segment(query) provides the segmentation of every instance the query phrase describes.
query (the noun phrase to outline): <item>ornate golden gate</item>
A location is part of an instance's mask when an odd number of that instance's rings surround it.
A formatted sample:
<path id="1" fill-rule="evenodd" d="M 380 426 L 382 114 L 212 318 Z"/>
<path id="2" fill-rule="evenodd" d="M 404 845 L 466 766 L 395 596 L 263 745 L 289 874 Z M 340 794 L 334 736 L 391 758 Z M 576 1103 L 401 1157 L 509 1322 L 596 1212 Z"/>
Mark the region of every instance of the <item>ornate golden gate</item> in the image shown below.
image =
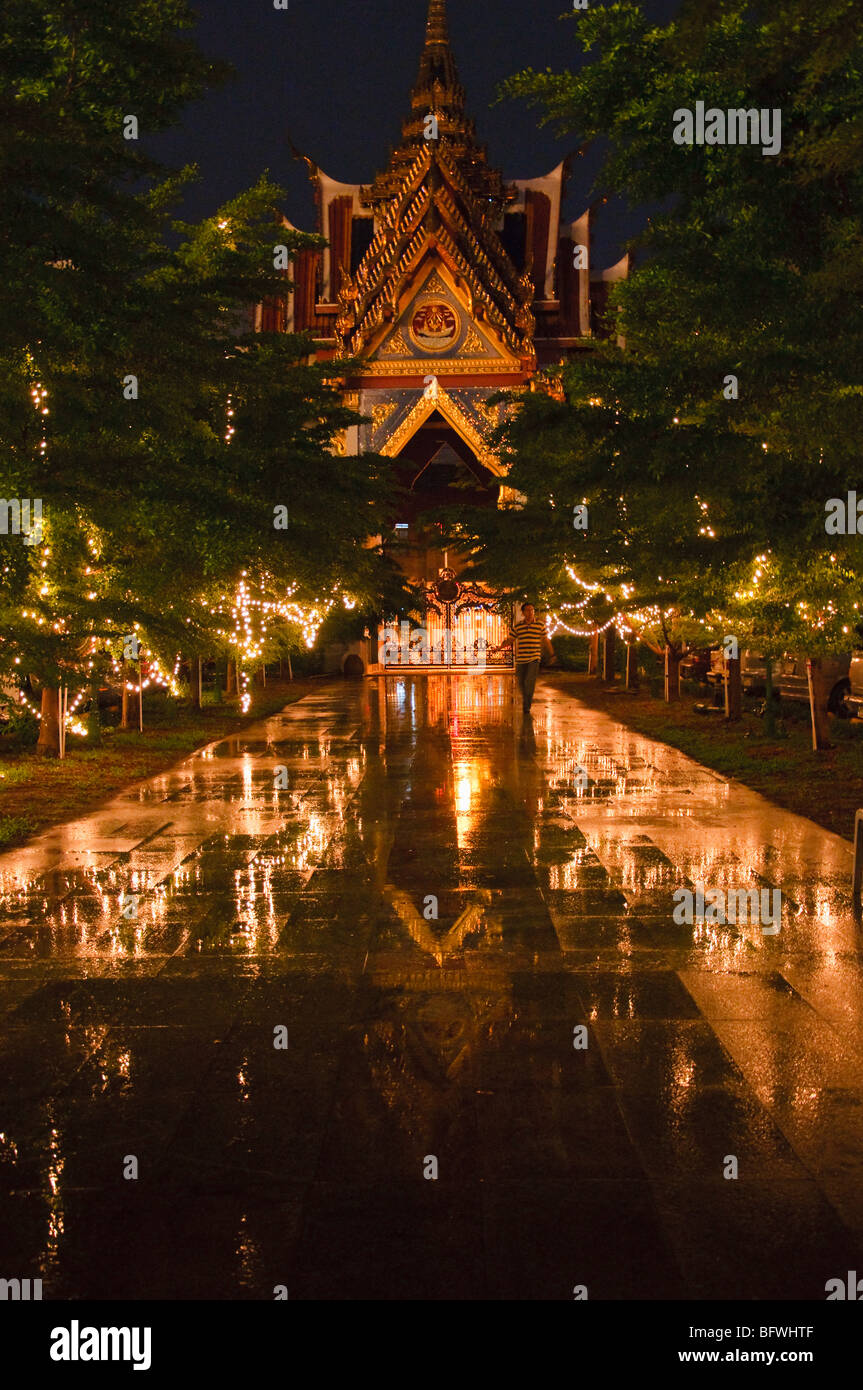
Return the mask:
<path id="1" fill-rule="evenodd" d="M 426 585 L 424 621 L 403 622 L 381 630 L 380 649 L 380 664 L 387 669 L 409 667 L 416 671 L 456 670 L 479 673 L 488 669 L 506 670 L 513 668 L 512 650 L 496 651 L 510 630 L 510 614 L 499 612 L 499 601 L 476 584 L 462 584 L 451 569 L 442 569 L 437 581 Z"/>

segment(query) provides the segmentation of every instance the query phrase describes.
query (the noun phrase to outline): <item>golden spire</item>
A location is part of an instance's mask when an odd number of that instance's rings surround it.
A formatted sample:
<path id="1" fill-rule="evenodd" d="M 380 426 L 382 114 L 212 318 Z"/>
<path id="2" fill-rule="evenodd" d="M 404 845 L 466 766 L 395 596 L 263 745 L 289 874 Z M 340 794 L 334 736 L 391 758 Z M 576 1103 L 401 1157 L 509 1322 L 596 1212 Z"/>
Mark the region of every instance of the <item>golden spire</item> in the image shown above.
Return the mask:
<path id="1" fill-rule="evenodd" d="M 445 0 L 429 0 L 425 42 L 411 99 L 412 113 L 402 125 L 402 142 L 391 152 L 388 167 L 359 192 L 362 204 L 375 210 L 376 232 L 350 284 L 346 283 L 338 296 L 343 309 L 336 323 L 337 338 L 347 354 L 364 352 L 386 323 L 397 316 L 405 289 L 430 254 L 444 261 L 465 289 L 477 313 L 528 366 L 536 362 L 532 341 L 534 321 L 529 308 L 534 289 L 529 276 L 520 275 L 496 232 L 503 213 L 517 195 L 517 188 L 504 185 L 500 171 L 489 167 L 484 147 L 476 143 L 474 123 L 468 118 L 449 39 Z"/>
<path id="2" fill-rule="evenodd" d="M 500 171 L 488 168 L 485 148 L 477 143 L 474 122 L 466 115 L 464 90 L 460 85 L 448 30 L 446 0 L 429 0 L 425 36 L 417 79 L 411 94 L 411 113 L 402 124 L 402 141 L 391 153 L 388 166 L 361 195 L 365 204 L 373 207 L 379 219 L 416 172 L 421 162 L 431 159 L 431 166 L 425 180 L 432 195 L 432 205 L 425 220 L 431 226 L 439 215 L 435 200 L 440 193 L 441 178 L 438 163 L 442 159 L 464 182 L 468 191 L 480 200 L 475 212 L 478 223 L 492 213 L 496 216 L 515 196 L 515 191 L 504 187 Z"/>
<path id="3" fill-rule="evenodd" d="M 458 75 L 454 57 L 450 45 L 446 7 L 446 0 L 429 0 L 425 42 L 420 61 L 418 76 L 412 95 L 412 104 L 415 110 L 426 105 L 431 94 L 450 109 L 463 110 L 464 102 L 464 93 L 458 82 Z"/>
<path id="4" fill-rule="evenodd" d="M 429 0 L 429 7 L 426 30 L 426 45 L 433 43 L 449 43 L 446 8 L 446 0 Z"/>

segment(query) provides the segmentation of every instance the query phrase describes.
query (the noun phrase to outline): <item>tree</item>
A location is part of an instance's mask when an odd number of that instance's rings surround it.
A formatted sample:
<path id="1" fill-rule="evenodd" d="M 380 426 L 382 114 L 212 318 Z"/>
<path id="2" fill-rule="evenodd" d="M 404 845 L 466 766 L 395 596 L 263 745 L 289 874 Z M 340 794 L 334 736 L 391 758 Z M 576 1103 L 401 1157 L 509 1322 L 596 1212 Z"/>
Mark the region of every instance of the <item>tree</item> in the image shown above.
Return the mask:
<path id="1" fill-rule="evenodd" d="M 276 214 L 284 194 L 266 178 L 196 226 L 172 222 L 172 211 L 192 171 L 167 172 L 143 152 L 144 136 L 173 122 L 187 103 L 224 75 L 183 36 L 193 17 L 181 0 L 142 0 L 129 15 L 107 0 L 52 4 L 37 11 L 24 0 L 10 0 L 0 71 L 0 175 L 5 184 L 0 230 L 5 242 L 0 302 L 0 489 L 7 501 L 40 503 L 40 533 L 0 535 L 0 667 L 31 673 L 43 683 L 43 747 L 52 752 L 57 684 L 92 682 L 100 668 L 120 661 L 127 639 L 134 639 L 170 673 L 179 651 L 201 654 L 223 643 L 233 644 L 240 580 L 246 578 L 298 626 L 347 589 L 365 604 L 394 584 L 391 568 L 366 540 L 381 529 L 389 464 L 373 457 L 334 459 L 335 441 L 353 419 L 326 376 L 339 368 L 309 365 L 310 340 L 250 332 L 254 305 L 287 286 L 277 250 L 321 242 L 284 228 Z M 275 525 L 281 506 L 289 516 L 287 528 Z"/>
<path id="2" fill-rule="evenodd" d="M 637 4 L 624 3 L 571 17 L 588 60 L 578 72 L 521 72 L 504 90 L 543 108 L 544 118 L 583 141 L 604 141 L 600 188 L 656 210 L 634 244 L 635 270 L 613 288 L 607 320 L 608 339 L 571 358 L 560 373 L 559 400 L 529 394 L 508 429 L 512 485 L 526 500 L 520 515 L 470 520 L 478 560 L 488 573 L 506 571 L 508 552 L 521 574 L 527 557 L 550 590 L 561 585 L 577 543 L 561 523 L 575 502 L 587 502 L 591 529 L 579 542 L 587 577 L 624 596 L 629 609 L 651 615 L 673 647 L 684 640 L 683 627 L 706 624 L 709 610 L 733 594 L 739 572 L 764 553 L 808 576 L 808 582 L 826 582 L 824 558 L 837 544 L 825 531 L 825 502 L 855 486 L 863 405 L 858 366 L 863 346 L 863 188 L 859 157 L 863 136 L 863 15 L 851 0 L 779 0 L 768 7 L 732 0 L 721 5 L 686 4 L 679 19 L 657 27 Z M 760 146 L 675 143 L 676 116 L 700 103 L 713 108 L 782 114 L 782 152 L 764 155 Z M 858 539 L 844 543 L 843 628 L 862 566 Z"/>

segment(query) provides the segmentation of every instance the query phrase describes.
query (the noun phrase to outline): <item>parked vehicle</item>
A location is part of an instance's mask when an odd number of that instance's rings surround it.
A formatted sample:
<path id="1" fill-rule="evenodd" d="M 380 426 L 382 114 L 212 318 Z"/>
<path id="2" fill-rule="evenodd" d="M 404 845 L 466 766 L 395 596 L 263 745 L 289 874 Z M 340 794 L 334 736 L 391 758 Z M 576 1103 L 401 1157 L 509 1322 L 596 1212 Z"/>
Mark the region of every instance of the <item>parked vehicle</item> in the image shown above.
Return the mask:
<path id="1" fill-rule="evenodd" d="M 849 672 L 849 691 L 846 695 L 845 702 L 853 716 L 860 717 L 863 710 L 863 650 L 857 649 L 852 654 Z"/>
<path id="2" fill-rule="evenodd" d="M 691 651 L 681 660 L 679 668 L 679 677 L 684 680 L 692 680 L 703 684 L 708 677 L 712 659 L 718 649 L 706 648 L 698 648 Z"/>
<path id="3" fill-rule="evenodd" d="M 773 690 L 784 699 L 809 703 L 809 688 L 806 661 L 806 656 L 798 653 L 785 653 L 773 659 Z M 836 662 L 837 672 L 828 698 L 827 707 L 830 712 L 840 717 L 850 712 L 848 698 L 851 688 L 849 674 L 852 658 L 850 653 L 843 653 L 831 659 Z M 766 660 L 763 654 L 744 651 L 741 655 L 741 682 L 744 693 L 751 695 L 764 695 L 766 687 Z M 863 660 L 861 660 L 861 681 L 863 681 Z"/>

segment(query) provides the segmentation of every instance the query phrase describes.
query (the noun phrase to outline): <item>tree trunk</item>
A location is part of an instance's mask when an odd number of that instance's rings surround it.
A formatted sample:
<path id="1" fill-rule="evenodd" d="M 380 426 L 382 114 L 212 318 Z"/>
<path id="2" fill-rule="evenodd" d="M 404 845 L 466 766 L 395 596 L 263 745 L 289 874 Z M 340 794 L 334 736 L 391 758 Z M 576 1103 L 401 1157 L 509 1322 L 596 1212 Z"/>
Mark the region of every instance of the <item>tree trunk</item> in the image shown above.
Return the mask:
<path id="1" fill-rule="evenodd" d="M 62 683 L 59 689 L 58 704 L 59 755 L 62 761 L 66 756 L 66 723 L 68 712 L 68 703 L 69 697 L 68 686 Z"/>
<path id="2" fill-rule="evenodd" d="M 812 734 L 812 749 L 817 752 L 831 748 L 829 718 L 827 706 L 831 688 L 838 673 L 838 668 L 835 663 L 818 658 L 807 658 L 807 666 Z"/>
<path id="3" fill-rule="evenodd" d="M 626 650 L 626 664 L 625 687 L 628 690 L 634 690 L 638 688 L 638 676 L 637 659 L 638 645 L 634 642 L 628 642 Z"/>
<path id="4" fill-rule="evenodd" d="M 590 639 L 589 651 L 588 676 L 597 676 L 599 667 L 599 634 L 593 634 Z"/>
<path id="5" fill-rule="evenodd" d="M 665 653 L 665 663 L 664 698 L 666 703 L 679 702 L 680 698 L 680 687 L 679 670 L 682 657 L 680 652 L 676 651 L 670 646 L 666 646 Z"/>
<path id="6" fill-rule="evenodd" d="M 725 658 L 725 687 L 724 691 L 725 709 L 725 716 L 728 721 L 735 722 L 740 720 L 742 716 L 742 696 L 741 665 L 739 657 L 735 659 Z"/>
<path id="7" fill-rule="evenodd" d="M 202 659 L 200 658 L 190 660 L 190 683 L 192 699 L 192 708 L 195 710 L 201 710 L 202 668 Z"/>
<path id="8" fill-rule="evenodd" d="M 120 729 L 129 729 L 129 694 L 127 682 L 128 677 L 125 660 L 121 660 L 121 712 Z"/>
<path id="9" fill-rule="evenodd" d="M 88 747 L 97 748 L 101 746 L 101 717 L 98 700 L 98 681 L 90 684 L 88 692 L 90 703 L 90 707 L 87 718 L 87 735 Z"/>
<path id="10" fill-rule="evenodd" d="M 290 654 L 288 654 L 287 658 L 288 664 L 289 676 L 289 680 L 293 681 L 293 677 L 292 664 Z"/>
<path id="11" fill-rule="evenodd" d="M 603 635 L 602 668 L 603 682 L 613 683 L 615 679 L 615 664 L 617 631 L 613 623 Z"/>
<path id="12" fill-rule="evenodd" d="M 764 730 L 766 737 L 776 737 L 776 715 L 774 699 L 773 674 L 773 655 L 767 654 L 765 658 L 765 699 Z"/>
<path id="13" fill-rule="evenodd" d="M 236 665 L 229 657 L 227 662 L 226 683 L 226 694 L 229 699 L 236 690 Z"/>
<path id="14" fill-rule="evenodd" d="M 43 757 L 59 757 L 60 749 L 59 708 L 59 688 L 44 685 L 42 689 L 41 704 L 41 719 L 36 751 Z"/>

